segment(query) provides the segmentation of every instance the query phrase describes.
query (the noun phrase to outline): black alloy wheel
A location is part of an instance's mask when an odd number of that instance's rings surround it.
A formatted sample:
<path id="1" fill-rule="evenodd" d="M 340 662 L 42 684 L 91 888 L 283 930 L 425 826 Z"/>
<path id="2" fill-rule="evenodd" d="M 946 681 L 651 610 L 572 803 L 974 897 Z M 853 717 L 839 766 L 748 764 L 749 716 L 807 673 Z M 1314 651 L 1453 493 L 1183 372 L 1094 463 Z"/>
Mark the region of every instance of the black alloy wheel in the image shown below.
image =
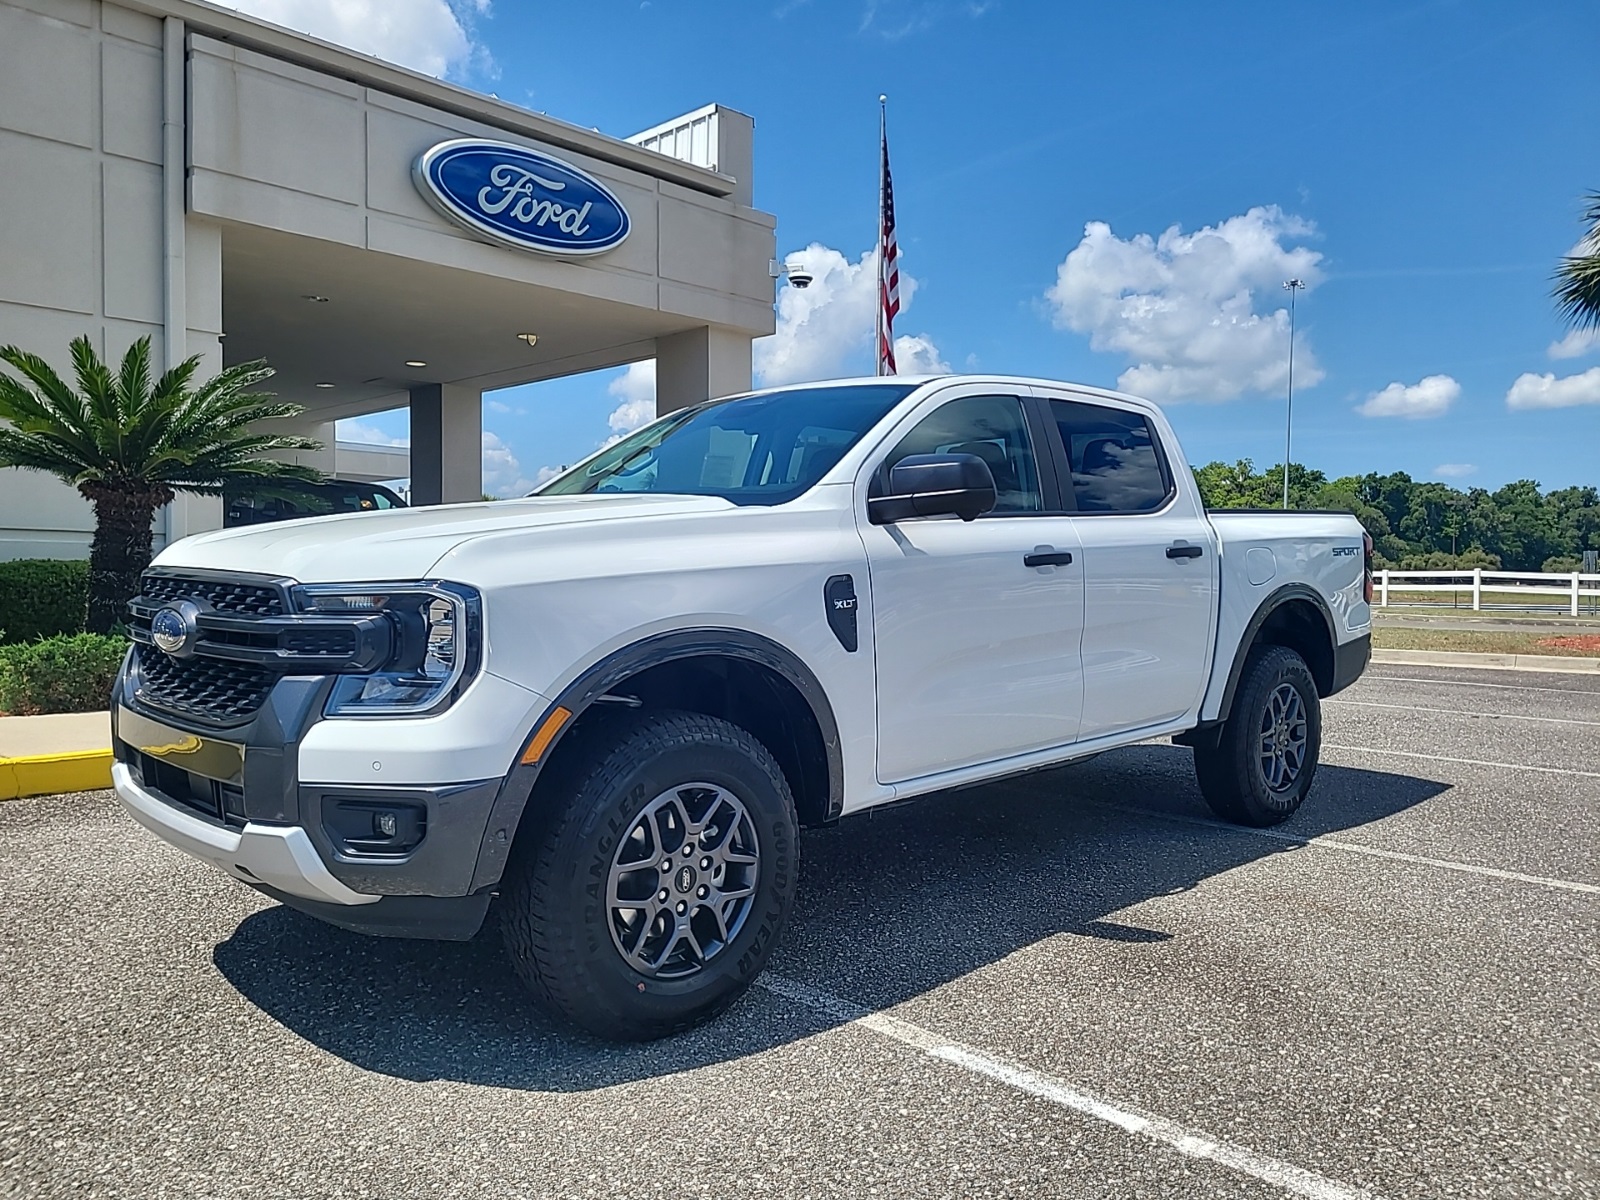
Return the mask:
<path id="1" fill-rule="evenodd" d="M 1227 821 L 1261 827 L 1279 824 L 1299 809 L 1311 787 L 1318 765 L 1321 732 L 1320 703 L 1315 682 L 1302 656 L 1287 647 L 1268 645 L 1254 648 L 1243 670 L 1230 715 L 1218 732 L 1214 743 L 1195 746 L 1195 769 L 1203 797 L 1216 815 Z"/>

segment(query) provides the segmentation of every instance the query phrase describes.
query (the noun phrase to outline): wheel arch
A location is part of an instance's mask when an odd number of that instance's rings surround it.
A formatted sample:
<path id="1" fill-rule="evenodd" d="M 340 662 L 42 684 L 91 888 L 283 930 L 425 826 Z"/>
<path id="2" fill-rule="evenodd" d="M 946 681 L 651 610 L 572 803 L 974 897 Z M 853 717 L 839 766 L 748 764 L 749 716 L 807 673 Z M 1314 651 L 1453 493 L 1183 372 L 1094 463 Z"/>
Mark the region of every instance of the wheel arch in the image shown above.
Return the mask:
<path id="1" fill-rule="evenodd" d="M 502 785 L 485 832 L 473 881 L 474 892 L 498 884 L 527 816 L 539 810 L 534 798 L 539 784 L 562 760 L 563 750 L 582 744 L 580 733 L 602 723 L 612 706 L 678 708 L 719 716 L 747 730 L 771 751 L 789 780 L 803 825 L 837 820 L 844 805 L 844 770 L 840 736 L 830 701 L 814 673 L 793 651 L 762 635 L 730 628 L 696 628 L 652 635 L 613 652 L 584 671 L 542 713 Z"/>
<path id="2" fill-rule="evenodd" d="M 1264 599 L 1245 627 L 1231 665 L 1216 722 L 1227 721 L 1249 654 L 1258 645 L 1280 645 L 1295 651 L 1306 661 L 1321 697 L 1329 696 L 1336 688 L 1337 635 L 1333 615 L 1322 595 L 1309 585 L 1299 582 L 1282 585 Z"/>

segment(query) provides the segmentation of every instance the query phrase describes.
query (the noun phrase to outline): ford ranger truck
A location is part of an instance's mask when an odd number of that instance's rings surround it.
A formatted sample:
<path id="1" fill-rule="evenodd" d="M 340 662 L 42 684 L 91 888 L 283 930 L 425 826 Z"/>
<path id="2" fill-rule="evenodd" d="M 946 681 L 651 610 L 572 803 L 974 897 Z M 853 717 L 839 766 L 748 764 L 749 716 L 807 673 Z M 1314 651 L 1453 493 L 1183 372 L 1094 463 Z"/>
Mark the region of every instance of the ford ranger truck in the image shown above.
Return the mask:
<path id="1" fill-rule="evenodd" d="M 798 887 L 799 830 L 914 796 L 1022 774 L 1160 736 L 1192 747 L 1201 793 L 1220 818 L 1263 827 L 1285 820 L 1304 802 L 1318 766 L 1321 700 L 1354 682 L 1370 658 L 1370 541 L 1347 513 L 1207 512 L 1171 427 L 1157 406 L 1126 395 L 1045 380 L 947 375 L 831 382 L 763 391 L 673 411 L 519 500 L 333 515 L 192 536 L 160 553 L 131 606 L 132 646 L 113 691 L 114 788 L 131 815 L 154 834 L 280 902 L 347 929 L 392 936 L 467 940 L 494 914 L 516 973 L 545 1005 L 592 1032 L 621 1040 L 660 1037 L 715 1016 L 752 984 L 782 933 Z"/>

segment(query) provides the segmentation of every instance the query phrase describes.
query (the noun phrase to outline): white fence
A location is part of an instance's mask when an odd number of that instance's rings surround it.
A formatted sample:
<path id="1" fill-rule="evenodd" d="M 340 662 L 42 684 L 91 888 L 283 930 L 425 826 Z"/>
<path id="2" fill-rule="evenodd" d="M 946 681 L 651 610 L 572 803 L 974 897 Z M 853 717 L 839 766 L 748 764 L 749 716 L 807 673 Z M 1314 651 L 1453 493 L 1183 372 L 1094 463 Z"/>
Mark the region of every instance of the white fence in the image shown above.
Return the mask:
<path id="1" fill-rule="evenodd" d="M 1497 609 L 1558 610 L 1564 607 L 1571 616 L 1600 609 L 1600 574 L 1509 572 L 1476 569 L 1468 571 L 1405 571 L 1383 570 L 1374 573 L 1375 604 L 1379 607 L 1410 604 L 1437 604 L 1438 600 L 1405 600 L 1406 593 L 1436 596 L 1448 592 L 1451 605 L 1461 606 L 1462 599 L 1470 599 L 1470 610 Z"/>

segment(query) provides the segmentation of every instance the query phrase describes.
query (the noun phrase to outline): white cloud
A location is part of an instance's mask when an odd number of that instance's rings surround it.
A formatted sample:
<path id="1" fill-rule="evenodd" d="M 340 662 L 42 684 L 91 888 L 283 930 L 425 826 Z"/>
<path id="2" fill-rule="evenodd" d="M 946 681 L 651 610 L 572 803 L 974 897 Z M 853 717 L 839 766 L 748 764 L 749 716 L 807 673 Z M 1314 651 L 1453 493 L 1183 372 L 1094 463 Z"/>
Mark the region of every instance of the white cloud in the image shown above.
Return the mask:
<path id="1" fill-rule="evenodd" d="M 1462 478 L 1474 474 L 1478 469 L 1477 464 L 1465 463 L 1444 463 L 1435 467 L 1431 473 L 1434 477 L 1445 478 Z"/>
<path id="2" fill-rule="evenodd" d="M 355 419 L 344 419 L 336 422 L 336 441 L 361 443 L 381 446 L 402 447 L 409 447 L 410 443 L 409 437 L 402 438 L 389 435 L 377 427 Z"/>
<path id="3" fill-rule="evenodd" d="M 533 482 L 535 487 L 541 486 L 564 472 L 567 468 L 561 467 L 544 466 L 538 469 Z"/>
<path id="4" fill-rule="evenodd" d="M 1581 357 L 1600 348 L 1600 326 L 1582 329 L 1574 329 L 1558 341 L 1551 343 L 1547 349 L 1547 353 L 1550 358 L 1559 360 Z"/>
<path id="5" fill-rule="evenodd" d="M 1313 223 L 1267 205 L 1185 235 L 1176 224 L 1154 238 L 1145 233 L 1121 240 L 1105 222 L 1088 222 L 1083 238 L 1058 267 L 1056 284 L 1046 293 L 1055 325 L 1089 336 L 1092 350 L 1123 355 L 1132 365 L 1119 376 L 1119 387 L 1162 401 L 1189 399 L 1229 400 L 1248 392 L 1276 394 L 1286 389 L 1289 315 L 1281 285 L 1286 279 L 1301 278 L 1311 290 L 1321 281 L 1320 252 L 1286 243 L 1316 234 Z M 1296 337 L 1295 382 L 1304 388 L 1325 377 L 1302 332 Z"/>
<path id="6" fill-rule="evenodd" d="M 1380 391 L 1372 393 L 1356 410 L 1368 417 L 1400 417 L 1410 419 L 1423 419 L 1443 416 L 1459 397 L 1461 392 L 1460 384 L 1449 375 L 1439 374 L 1425 377 L 1413 386 L 1394 381 Z"/>
<path id="7" fill-rule="evenodd" d="M 910 336 L 902 335 L 894 339 L 895 360 L 897 372 L 904 375 L 945 374 L 951 371 L 950 365 L 944 361 L 932 339 L 924 334 Z"/>
<path id="8" fill-rule="evenodd" d="M 815 242 L 787 257 L 804 265 L 814 277 L 807 289 L 784 286 L 779 293 L 776 333 L 753 343 L 754 373 L 760 385 L 770 386 L 865 373 L 871 368 L 877 295 L 877 252 L 871 249 L 852 262 L 842 252 Z M 949 368 L 928 334 L 896 336 L 897 367 L 902 374 L 947 372 Z M 918 288 L 917 281 L 902 269 L 900 276 L 901 322 Z"/>
<path id="9" fill-rule="evenodd" d="M 653 420 L 656 416 L 655 399 L 656 364 L 653 359 L 630 364 L 623 374 L 612 380 L 607 389 L 609 394 L 620 401 L 608 417 L 608 424 L 613 433 L 608 442 L 614 442 Z"/>
<path id="10" fill-rule="evenodd" d="M 297 31 L 437 77 L 474 64 L 489 65 L 487 50 L 473 40 L 468 24 L 462 20 L 461 7 L 480 13 L 488 11 L 488 0 L 473 0 L 469 5 L 454 7 L 445 0 L 217 0 L 221 4 L 284 27 Z"/>
<path id="11" fill-rule="evenodd" d="M 507 443 L 494 433 L 485 430 L 482 434 L 482 480 L 485 493 L 497 496 L 521 496 L 557 473 L 554 468 L 543 468 L 532 481 L 525 477 L 519 461 Z M 337 440 L 382 446 L 409 447 L 410 439 L 390 436 L 374 426 L 358 420 L 347 419 L 337 422 Z"/>
<path id="12" fill-rule="evenodd" d="M 536 482 L 525 477 L 518 460 L 508 445 L 497 435 L 485 430 L 482 435 L 482 475 L 483 489 L 486 494 L 503 497 L 524 495 L 536 486 Z"/>
<path id="13" fill-rule="evenodd" d="M 1515 410 L 1561 408 L 1589 404 L 1600 404 L 1600 365 L 1579 374 L 1558 378 L 1553 373 L 1537 374 L 1531 372 L 1520 375 L 1508 390 L 1506 401 L 1508 408 Z"/>

